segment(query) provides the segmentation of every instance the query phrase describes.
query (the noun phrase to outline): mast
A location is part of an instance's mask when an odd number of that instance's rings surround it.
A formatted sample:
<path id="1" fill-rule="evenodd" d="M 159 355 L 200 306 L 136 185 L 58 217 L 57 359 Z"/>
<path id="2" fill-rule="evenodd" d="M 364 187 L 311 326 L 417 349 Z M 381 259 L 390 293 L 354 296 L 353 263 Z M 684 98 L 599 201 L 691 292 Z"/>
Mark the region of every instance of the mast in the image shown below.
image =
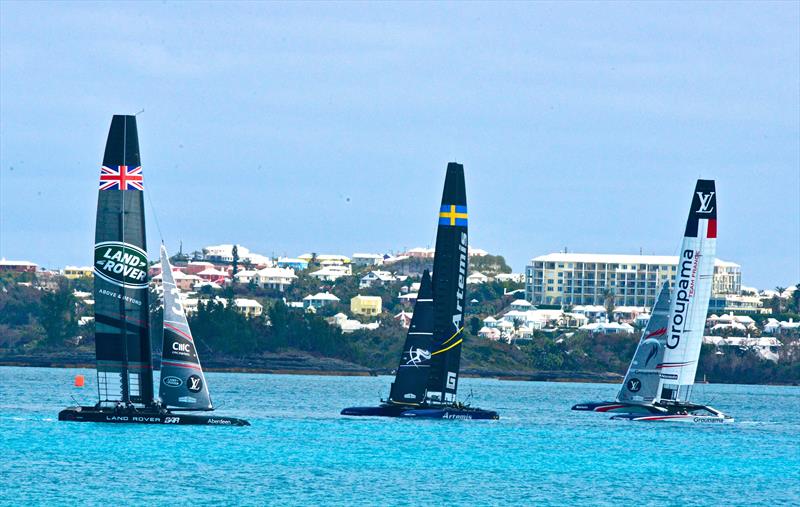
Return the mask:
<path id="1" fill-rule="evenodd" d="M 434 306 L 434 323 L 433 348 L 427 398 L 429 402 L 451 404 L 455 402 L 457 389 L 464 324 L 463 320 L 466 297 L 466 282 L 468 263 L 468 219 L 463 165 L 456 163 L 448 163 L 440 208 L 432 279 Z"/>
<path id="2" fill-rule="evenodd" d="M 403 349 L 395 380 L 391 386 L 389 402 L 394 404 L 419 405 L 424 401 L 426 388 L 430 371 L 431 348 L 433 335 L 433 307 L 431 279 L 429 272 L 424 270 L 417 299 L 414 307 L 413 314 Z"/>
<path id="3" fill-rule="evenodd" d="M 163 332 L 161 370 L 159 388 L 159 397 L 164 405 L 191 410 L 213 410 L 208 387 L 180 297 L 180 292 L 175 283 L 166 248 L 162 245 L 160 250 L 162 271 L 162 282 L 164 305 L 162 333 Z"/>
<path id="4" fill-rule="evenodd" d="M 688 402 L 694 383 L 711 292 L 716 248 L 717 226 L 717 203 L 714 180 L 697 180 L 680 252 L 670 307 L 663 362 L 656 367 L 661 371 L 660 402 Z"/>
<path id="5" fill-rule="evenodd" d="M 100 401 L 117 401 L 150 404 L 153 399 L 152 366 L 149 331 L 149 303 L 147 271 L 146 237 L 144 217 L 143 184 L 135 116 L 115 115 L 112 119 L 105 150 L 99 185 L 94 254 L 94 284 L 98 389 Z"/>

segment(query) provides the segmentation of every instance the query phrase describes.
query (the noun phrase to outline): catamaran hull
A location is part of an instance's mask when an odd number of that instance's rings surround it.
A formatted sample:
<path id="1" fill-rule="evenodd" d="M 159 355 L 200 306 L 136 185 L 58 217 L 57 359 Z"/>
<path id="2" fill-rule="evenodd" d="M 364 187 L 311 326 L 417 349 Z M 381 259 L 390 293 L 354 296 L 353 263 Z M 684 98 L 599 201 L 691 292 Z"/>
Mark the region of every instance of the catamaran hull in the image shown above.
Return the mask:
<path id="1" fill-rule="evenodd" d="M 97 409 L 93 407 L 71 407 L 60 411 L 58 417 L 58 421 L 112 423 L 153 424 L 182 425 L 240 426 L 250 426 L 249 422 L 245 420 L 236 418 L 193 414 L 173 413 L 168 411 L 164 413 L 154 411 L 140 410 L 133 412 L 116 412 L 112 409 Z"/>
<path id="2" fill-rule="evenodd" d="M 656 422 L 702 424 L 728 424 L 734 422 L 734 417 L 722 415 L 716 416 L 704 416 L 688 414 L 654 415 L 618 414 L 611 417 L 612 420 L 624 420 L 642 422 Z"/>
<path id="3" fill-rule="evenodd" d="M 475 408 L 463 409 L 445 407 L 441 408 L 412 408 L 389 406 L 379 406 L 377 407 L 350 407 L 341 411 L 341 415 L 354 416 L 373 416 L 427 419 L 479 420 L 496 420 L 500 417 L 497 412 Z"/>
<path id="4" fill-rule="evenodd" d="M 574 405 L 571 410 L 580 411 L 590 411 L 608 413 L 641 414 L 663 414 L 665 410 L 660 410 L 651 406 L 617 402 L 588 402 Z"/>

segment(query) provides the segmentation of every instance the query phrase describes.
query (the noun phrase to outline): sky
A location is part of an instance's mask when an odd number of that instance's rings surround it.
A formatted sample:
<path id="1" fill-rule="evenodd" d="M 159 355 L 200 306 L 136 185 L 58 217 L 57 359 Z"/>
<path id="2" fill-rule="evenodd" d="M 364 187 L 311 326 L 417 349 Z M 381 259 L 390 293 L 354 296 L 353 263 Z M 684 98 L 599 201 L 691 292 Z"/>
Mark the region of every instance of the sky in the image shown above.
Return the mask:
<path id="1" fill-rule="evenodd" d="M 533 257 L 553 252 L 677 254 L 696 178 L 716 178 L 719 211 L 718 257 L 742 264 L 743 284 L 763 288 L 800 283 L 800 2 L 622 3 L 195 3 L 185 2 L 43 3 L 1 1 L 0 6 L 0 256 L 52 268 L 92 263 L 98 173 L 112 114 L 137 114 L 148 207 L 148 241 L 152 258 L 162 237 L 171 251 L 196 249 L 209 244 L 238 243 L 265 255 L 316 253 L 392 252 L 433 244 L 446 163 L 455 160 L 465 165 L 472 246 L 503 255 L 517 272 Z"/>

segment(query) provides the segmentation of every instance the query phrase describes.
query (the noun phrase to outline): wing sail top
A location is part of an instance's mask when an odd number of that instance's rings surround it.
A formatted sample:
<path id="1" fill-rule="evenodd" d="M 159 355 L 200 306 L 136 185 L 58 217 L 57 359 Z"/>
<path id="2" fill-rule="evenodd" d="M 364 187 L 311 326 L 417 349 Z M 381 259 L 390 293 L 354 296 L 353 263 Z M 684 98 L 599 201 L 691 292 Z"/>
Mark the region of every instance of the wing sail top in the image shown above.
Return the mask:
<path id="1" fill-rule="evenodd" d="M 162 244 L 161 256 L 164 304 L 163 340 L 159 394 L 163 404 L 172 407 L 201 410 L 209 410 L 213 409 L 206 381 L 180 298 L 180 292 L 175 283 L 166 249 Z"/>

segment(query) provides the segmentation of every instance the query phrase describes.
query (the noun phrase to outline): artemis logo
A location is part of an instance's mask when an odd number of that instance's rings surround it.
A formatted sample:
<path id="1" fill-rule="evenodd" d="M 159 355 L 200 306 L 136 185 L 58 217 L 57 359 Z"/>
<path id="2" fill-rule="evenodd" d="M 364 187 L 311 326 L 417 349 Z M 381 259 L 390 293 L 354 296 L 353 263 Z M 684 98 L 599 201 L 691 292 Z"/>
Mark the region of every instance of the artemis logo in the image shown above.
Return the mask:
<path id="1" fill-rule="evenodd" d="M 462 232 L 460 240 L 459 251 L 458 281 L 456 295 L 456 312 L 452 317 L 452 322 L 456 331 L 462 328 L 461 323 L 463 319 L 463 304 L 465 292 L 465 288 L 467 267 L 468 237 L 466 232 Z"/>
<path id="2" fill-rule="evenodd" d="M 412 365 L 417 366 L 421 363 L 430 359 L 431 355 L 430 351 L 419 348 L 415 348 L 411 347 L 408 352 L 409 360 L 405 363 L 408 365 Z"/>
<path id="3" fill-rule="evenodd" d="M 696 213 L 701 213 L 705 214 L 713 212 L 714 208 L 713 207 L 709 208 L 711 204 L 712 199 L 715 192 L 712 192 L 708 194 L 704 194 L 701 192 L 697 192 L 698 197 L 700 201 L 700 206 Z"/>

